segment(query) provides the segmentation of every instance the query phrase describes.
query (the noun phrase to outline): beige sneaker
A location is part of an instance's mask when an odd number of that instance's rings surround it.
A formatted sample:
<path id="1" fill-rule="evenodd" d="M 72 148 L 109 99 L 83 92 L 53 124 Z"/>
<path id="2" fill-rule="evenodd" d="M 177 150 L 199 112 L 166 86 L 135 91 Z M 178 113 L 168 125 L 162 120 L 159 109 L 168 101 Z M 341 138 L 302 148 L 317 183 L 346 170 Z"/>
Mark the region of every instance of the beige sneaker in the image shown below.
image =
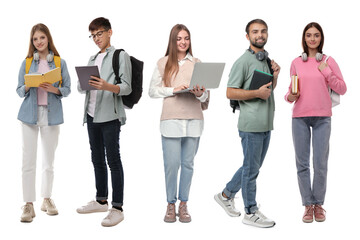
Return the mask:
<path id="1" fill-rule="evenodd" d="M 188 214 L 187 205 L 185 204 L 180 204 L 179 207 L 178 211 L 179 219 L 180 222 L 185 223 L 191 222 L 191 217 L 189 213 Z"/>
<path id="2" fill-rule="evenodd" d="M 32 222 L 32 221 L 35 216 L 34 207 L 33 209 L 33 204 L 27 203 L 25 203 L 27 204 L 22 207 L 23 212 L 21 216 L 21 222 Z"/>
<path id="3" fill-rule="evenodd" d="M 81 214 L 93 213 L 98 212 L 107 212 L 108 210 L 108 204 L 101 205 L 101 204 L 94 200 L 88 203 L 87 204 L 87 205 L 77 208 L 77 212 Z"/>
<path id="4" fill-rule="evenodd" d="M 51 199 L 44 199 L 43 204 L 42 202 L 41 210 L 45 212 L 49 215 L 57 215 L 58 213 L 58 211 L 55 205 L 53 200 Z"/>
<path id="5" fill-rule="evenodd" d="M 101 224 L 102 226 L 107 227 L 111 227 L 116 225 L 122 221 L 124 220 L 124 213 L 118 209 L 112 208 L 109 210 L 109 214 L 103 220 Z"/>
<path id="6" fill-rule="evenodd" d="M 164 221 L 168 223 L 171 223 L 176 222 L 176 215 L 175 208 L 175 204 L 171 203 L 168 203 L 166 214 L 164 218 Z"/>

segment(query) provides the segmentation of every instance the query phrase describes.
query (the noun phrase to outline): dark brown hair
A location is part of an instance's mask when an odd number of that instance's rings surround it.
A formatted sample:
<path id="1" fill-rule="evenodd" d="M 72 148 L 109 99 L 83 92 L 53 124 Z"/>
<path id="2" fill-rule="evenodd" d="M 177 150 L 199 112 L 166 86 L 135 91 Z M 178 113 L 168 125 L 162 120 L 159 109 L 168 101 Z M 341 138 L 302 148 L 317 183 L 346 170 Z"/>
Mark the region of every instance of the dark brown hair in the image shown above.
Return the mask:
<path id="1" fill-rule="evenodd" d="M 186 26 L 182 24 L 177 24 L 171 29 L 167 50 L 165 56 L 169 56 L 167 62 L 165 66 L 164 75 L 164 80 L 165 86 L 169 87 L 170 85 L 170 81 L 172 76 L 177 74 L 179 69 L 178 62 L 178 58 L 177 39 L 178 33 L 183 30 L 184 30 L 188 33 L 190 40 L 190 44 L 188 50 L 186 51 L 192 55 L 190 32 Z"/>
<path id="2" fill-rule="evenodd" d="M 33 37 L 35 33 L 35 32 L 39 31 L 44 33 L 47 36 L 48 40 L 48 49 L 53 52 L 54 55 L 56 56 L 60 56 L 53 42 L 53 40 L 49 30 L 47 26 L 41 23 L 34 25 L 31 30 L 30 37 L 29 48 L 27 56 L 28 58 L 33 57 L 33 54 L 36 49 L 33 43 Z"/>
<path id="3" fill-rule="evenodd" d="M 261 19 L 255 19 L 251 21 L 246 25 L 246 26 L 245 30 L 248 35 L 249 35 L 249 29 L 252 24 L 255 23 L 261 24 L 266 26 L 266 29 L 268 29 L 268 27 L 265 21 Z"/>
<path id="4" fill-rule="evenodd" d="M 318 23 L 314 22 L 312 22 L 307 25 L 306 26 L 303 31 L 302 38 L 302 44 L 303 50 L 308 56 L 309 54 L 309 52 L 308 47 L 305 40 L 305 34 L 307 30 L 313 27 L 315 27 L 318 31 L 319 29 L 320 35 L 321 33 L 321 38 L 320 43 L 317 50 L 320 53 L 322 53 L 322 49 L 324 44 L 324 36 L 323 31 L 321 27 Z"/>
<path id="5" fill-rule="evenodd" d="M 101 17 L 94 19 L 89 25 L 89 30 L 90 32 L 93 31 L 100 29 L 102 26 L 106 32 L 107 31 L 111 29 L 111 25 L 108 19 L 107 19 L 103 17 Z"/>

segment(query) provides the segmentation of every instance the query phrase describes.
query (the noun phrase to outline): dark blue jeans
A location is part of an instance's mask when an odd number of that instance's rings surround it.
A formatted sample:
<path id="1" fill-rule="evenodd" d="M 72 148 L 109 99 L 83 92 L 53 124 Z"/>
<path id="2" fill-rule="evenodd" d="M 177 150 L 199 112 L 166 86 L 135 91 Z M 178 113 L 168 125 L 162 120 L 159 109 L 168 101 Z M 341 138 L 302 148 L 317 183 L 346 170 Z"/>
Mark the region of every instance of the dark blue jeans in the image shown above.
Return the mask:
<path id="1" fill-rule="evenodd" d="M 108 196 L 108 176 L 107 163 L 110 169 L 113 194 L 112 195 L 112 206 L 122 207 L 123 203 L 124 176 L 122 164 L 120 156 L 120 144 L 119 146 L 121 124 L 117 119 L 112 121 L 100 123 L 93 123 L 93 118 L 87 114 L 87 124 L 92 162 L 94 167 L 96 187 L 96 200 L 107 200 Z"/>

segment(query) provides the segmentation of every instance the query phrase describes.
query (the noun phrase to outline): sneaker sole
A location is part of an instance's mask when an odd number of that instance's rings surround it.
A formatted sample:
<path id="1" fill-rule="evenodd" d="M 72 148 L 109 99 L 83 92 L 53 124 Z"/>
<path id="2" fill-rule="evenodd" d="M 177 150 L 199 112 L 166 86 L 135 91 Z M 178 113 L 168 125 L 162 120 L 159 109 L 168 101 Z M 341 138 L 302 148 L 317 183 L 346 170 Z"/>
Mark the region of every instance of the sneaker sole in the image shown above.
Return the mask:
<path id="1" fill-rule="evenodd" d="M 303 220 L 305 219 L 301 220 L 305 223 L 312 223 L 313 221 L 313 219 L 309 220 Z"/>
<path id="2" fill-rule="evenodd" d="M 255 222 L 254 222 L 247 220 L 243 219 L 243 221 L 242 222 L 247 225 L 261 228 L 270 228 L 275 226 L 276 225 L 275 221 L 272 225 L 266 225 L 258 224 Z"/>
<path id="3" fill-rule="evenodd" d="M 125 218 L 122 219 L 118 222 L 114 224 L 115 223 L 111 224 L 102 223 L 100 224 L 104 227 L 112 227 L 117 225 L 123 221 L 124 219 Z"/>
<path id="4" fill-rule="evenodd" d="M 191 222 L 191 218 L 190 220 L 184 220 L 180 219 L 178 220 L 182 223 L 190 223 Z"/>
<path id="5" fill-rule="evenodd" d="M 239 215 L 229 213 L 227 210 L 227 208 L 223 205 L 222 201 L 218 198 L 218 194 L 217 193 L 214 197 L 215 201 L 220 205 L 229 216 L 233 217 L 237 217 L 241 216 L 241 213 L 239 213 Z"/>
<path id="6" fill-rule="evenodd" d="M 177 221 L 175 220 L 164 220 L 164 222 L 169 223 L 173 223 Z"/>
<path id="7" fill-rule="evenodd" d="M 52 216 L 58 215 L 58 212 L 50 212 L 45 209 L 41 208 L 41 211 L 48 213 L 46 214 Z"/>
<path id="8" fill-rule="evenodd" d="M 78 212 L 76 213 L 83 214 L 97 213 L 102 212 L 108 212 L 108 209 L 104 210 L 100 210 L 86 211 L 82 211 L 80 210 L 79 212 L 78 208 L 76 211 Z"/>
<path id="9" fill-rule="evenodd" d="M 315 217 L 315 221 L 318 222 L 323 222 L 327 219 L 326 218 L 322 219 L 316 219 Z"/>
<path id="10" fill-rule="evenodd" d="M 20 221 L 23 223 L 31 223 L 33 220 L 33 218 L 29 219 L 21 219 Z"/>

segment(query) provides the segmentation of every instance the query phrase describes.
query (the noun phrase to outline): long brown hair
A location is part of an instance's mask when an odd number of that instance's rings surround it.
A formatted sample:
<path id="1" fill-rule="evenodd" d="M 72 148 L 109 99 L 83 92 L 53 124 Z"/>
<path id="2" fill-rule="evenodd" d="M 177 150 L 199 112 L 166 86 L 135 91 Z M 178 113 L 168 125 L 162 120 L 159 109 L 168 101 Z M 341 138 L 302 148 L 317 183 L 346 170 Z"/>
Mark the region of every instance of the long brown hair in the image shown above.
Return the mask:
<path id="1" fill-rule="evenodd" d="M 320 32 L 321 36 L 321 40 L 317 50 L 319 53 L 323 53 L 322 50 L 324 43 L 324 35 L 323 31 L 321 27 L 318 23 L 314 22 L 312 22 L 307 25 L 306 26 L 303 31 L 302 40 L 302 44 L 303 50 L 308 56 L 309 54 L 309 52 L 308 47 L 305 40 L 305 35 L 306 31 L 312 27 L 314 27 Z"/>
<path id="2" fill-rule="evenodd" d="M 170 87 L 170 81 L 172 76 L 177 74 L 179 70 L 178 61 L 178 60 L 177 37 L 179 32 L 183 30 L 184 30 L 188 33 L 190 40 L 189 49 L 188 47 L 187 53 L 189 53 L 192 55 L 190 32 L 186 26 L 182 24 L 176 24 L 172 29 L 170 33 L 168 45 L 167 50 L 165 56 L 169 56 L 167 62 L 165 66 L 164 75 L 164 82 L 166 87 Z"/>
<path id="3" fill-rule="evenodd" d="M 33 54 L 36 49 L 33 43 L 33 37 L 36 31 L 40 31 L 44 33 L 47 36 L 48 40 L 48 49 L 53 52 L 55 56 L 60 56 L 53 42 L 53 40 L 49 30 L 47 26 L 41 23 L 34 25 L 31 30 L 30 37 L 29 48 L 28 52 L 27 57 L 33 57 Z"/>

